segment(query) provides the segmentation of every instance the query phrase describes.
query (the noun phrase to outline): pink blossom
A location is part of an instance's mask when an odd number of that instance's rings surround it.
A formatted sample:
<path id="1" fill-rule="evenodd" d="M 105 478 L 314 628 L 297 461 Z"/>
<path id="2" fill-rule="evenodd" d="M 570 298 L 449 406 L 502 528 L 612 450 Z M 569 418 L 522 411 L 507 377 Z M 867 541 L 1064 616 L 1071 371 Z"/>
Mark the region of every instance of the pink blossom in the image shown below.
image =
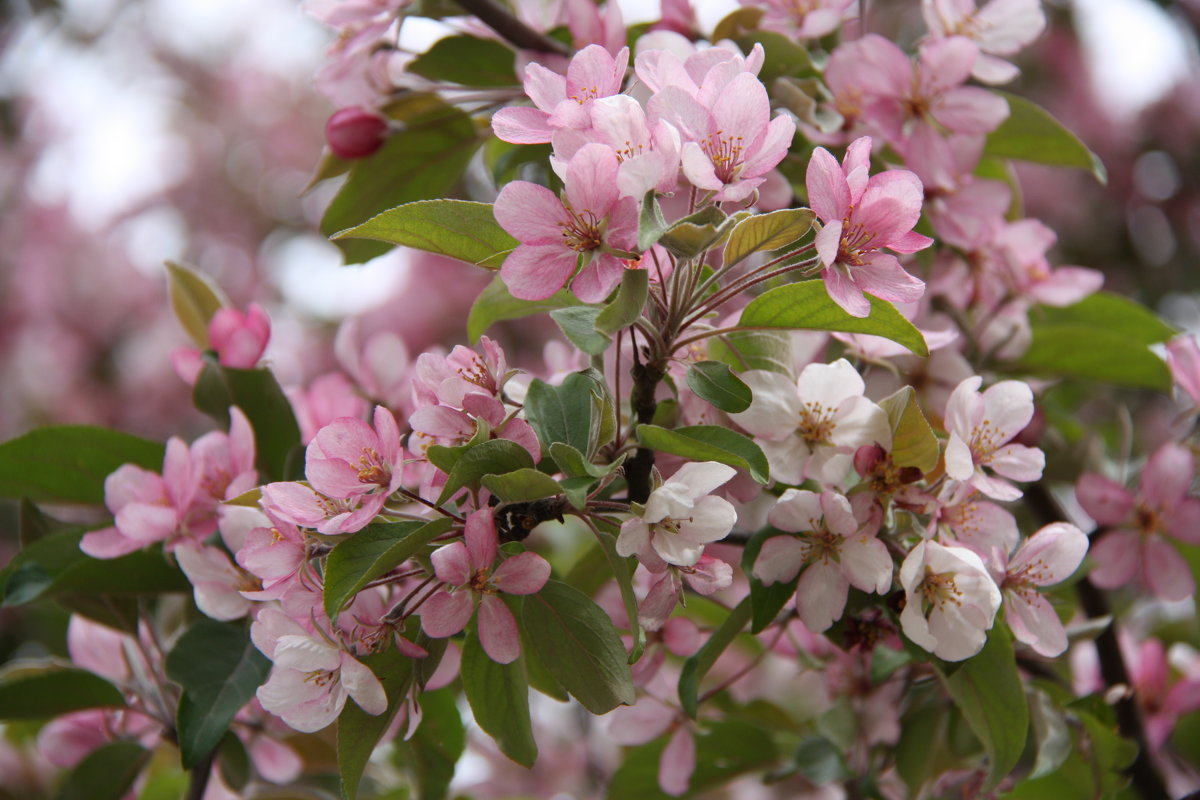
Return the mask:
<path id="1" fill-rule="evenodd" d="M 960 661 L 975 655 L 983 646 L 1001 603 L 1001 594 L 978 555 L 969 549 L 953 546 L 947 547 L 930 540 L 921 542 L 909 552 L 900 568 L 900 581 L 906 593 L 906 603 L 900 618 L 904 634 L 919 646 L 946 660 Z"/>
<path id="2" fill-rule="evenodd" d="M 681 153 L 682 169 L 688 180 L 698 188 L 714 192 L 716 201 L 745 201 L 787 153 L 796 129 L 791 116 L 781 115 L 771 119 L 769 99 L 765 88 L 755 75 L 740 71 L 727 83 L 709 106 L 686 90 L 672 85 L 664 88 L 648 103 L 652 119 L 664 119 L 679 131 L 684 141 Z"/>
<path id="3" fill-rule="evenodd" d="M 1051 605 L 1037 588 L 1055 585 L 1070 577 L 1080 565 L 1088 549 L 1087 536 L 1075 526 L 1067 523 L 1053 523 L 1040 529 L 1021 545 L 1003 567 L 1003 576 L 1000 585 L 1004 597 L 1008 623 L 1015 637 L 1045 657 L 1056 657 L 1065 652 L 1068 642 L 1061 621 Z"/>
<path id="4" fill-rule="evenodd" d="M 572 59 L 564 77 L 534 62 L 526 67 L 524 85 L 525 91 L 536 107 L 504 107 L 493 116 L 492 123 L 496 136 L 504 141 L 521 144 L 549 143 L 556 130 L 564 128 L 584 129 L 590 126 L 590 106 L 598 98 L 611 96 L 620 92 L 629 58 L 628 48 L 623 48 L 614 56 L 602 46 L 592 44 L 580 50 Z"/>
<path id="5" fill-rule="evenodd" d="M 745 58 L 733 45 L 698 49 L 690 42 L 680 42 L 679 47 L 647 48 L 638 53 L 635 63 L 637 77 L 653 92 L 658 93 L 671 86 L 681 90 L 707 108 L 711 108 L 732 80 L 739 75 L 745 73 L 756 76 L 765 62 L 765 50 L 757 43 Z M 687 50 L 686 58 L 681 58 L 676 50 Z"/>
<path id="6" fill-rule="evenodd" d="M 638 554 L 640 558 L 660 559 L 668 564 L 687 567 L 694 565 L 700 560 L 705 544 L 722 538 L 728 534 L 736 520 L 736 512 L 728 501 L 709 493 L 735 476 L 736 472 L 732 467 L 714 462 L 692 462 L 684 465 L 665 483 L 652 491 L 639 515 L 623 522 L 616 546 L 617 552 L 623 556 Z"/>
<path id="7" fill-rule="evenodd" d="M 281 611 L 266 607 L 259 614 L 252 627 L 252 637 L 255 643 L 274 663 L 268 681 L 258 689 L 257 696 L 264 709 L 278 716 L 293 729 L 306 733 L 320 730 L 335 721 L 350 697 L 367 714 L 380 715 L 387 709 L 387 697 L 378 679 L 371 671 L 349 653 L 306 629 Z"/>
<path id="8" fill-rule="evenodd" d="M 305 444 L 309 443 L 318 431 L 338 417 L 353 417 L 364 418 L 370 408 L 366 400 L 357 392 L 346 375 L 340 372 L 330 372 L 318 377 L 305 389 L 290 386 L 286 392 L 301 430 L 301 441 Z"/>
<path id="9" fill-rule="evenodd" d="M 840 359 L 832 364 L 813 363 L 806 366 L 795 383 L 779 373 L 752 369 L 741 376 L 753 393 L 752 404 L 746 411 L 729 415 L 736 423 L 752 434 L 768 458 L 773 479 L 781 483 L 798 484 L 809 477 L 832 484 L 841 481 L 851 471 L 853 454 L 859 447 L 879 443 L 887 449 L 891 447 L 891 429 L 881 408 L 863 396 L 865 385 L 860 375 L 848 361 Z"/>
<path id="10" fill-rule="evenodd" d="M 241 590 L 254 591 L 260 587 L 254 577 L 232 563 L 227 553 L 219 548 L 189 542 L 183 544 L 174 551 L 178 563 L 192 585 L 195 602 L 200 611 L 211 618 L 224 621 L 241 618 L 249 612 L 252 604 L 241 594 Z"/>
<path id="11" fill-rule="evenodd" d="M 922 13 L 933 37 L 966 36 L 977 44 L 980 51 L 972 67 L 972 75 L 981 81 L 994 84 L 1005 83 L 1016 77 L 1019 71 L 1013 64 L 995 56 L 1011 56 L 1038 37 L 1046 25 L 1040 0 L 989 0 L 977 9 L 975 0 L 922 0 Z"/>
<path id="12" fill-rule="evenodd" d="M 481 509 L 468 516 L 463 542 L 455 542 L 438 549 L 431 556 L 435 574 L 444 585 L 426 600 L 420 610 L 422 627 L 429 636 L 436 638 L 451 636 L 463 630 L 478 608 L 477 628 L 480 642 L 488 656 L 499 663 L 510 663 L 520 656 L 520 638 L 515 618 L 498 593 L 529 595 L 540 591 L 550 576 L 551 566 L 538 554 L 526 552 L 507 558 L 496 569 L 492 568 L 498 554 L 498 540 L 491 509 Z"/>
<path id="13" fill-rule="evenodd" d="M 614 149 L 619 163 L 617 181 L 621 196 L 640 199 L 652 189 L 662 193 L 672 192 L 678 183 L 680 139 L 679 133 L 667 121 L 659 120 L 651 127 L 640 103 L 628 95 L 616 95 L 594 101 L 591 107 L 592 127 L 586 131 L 567 129 L 555 133 L 553 165 L 561 173 L 564 160 L 568 160 L 587 143 L 601 143 Z"/>
<path id="14" fill-rule="evenodd" d="M 1187 393 L 1191 397 L 1194 404 L 1200 405 L 1200 342 L 1194 334 L 1185 334 L 1171 339 L 1166 345 L 1168 365 L 1174 379 Z"/>
<path id="15" fill-rule="evenodd" d="M 243 547 L 238 550 L 236 556 L 237 564 L 260 580 L 261 590 L 246 594 L 254 600 L 275 599 L 280 596 L 297 576 L 306 563 L 307 547 L 304 535 L 294 524 L 275 518 L 270 527 L 256 527 L 247 534 Z"/>
<path id="16" fill-rule="evenodd" d="M 381 505 L 381 494 L 359 494 L 346 498 L 329 497 L 300 482 L 277 482 L 262 486 L 262 507 L 271 518 L 298 526 L 312 528 L 323 534 L 331 535 L 358 531 L 367 525 L 379 512 Z"/>
<path id="17" fill-rule="evenodd" d="M 514 297 L 531 300 L 547 298 L 571 281 L 574 293 L 585 302 L 600 302 L 614 289 L 626 267 L 621 257 L 612 253 L 610 247 L 625 253 L 637 249 L 637 201 L 630 197 L 619 197 L 617 154 L 609 147 L 596 143 L 583 146 L 568 162 L 564 199 L 555 196 L 549 189 L 526 181 L 513 181 L 503 188 L 495 204 L 496 219 L 504 229 L 522 243 L 503 263 L 500 274 Z M 577 276 L 576 270 L 580 260 L 584 265 Z"/>
<path id="18" fill-rule="evenodd" d="M 763 8 L 764 12 L 760 25 L 765 30 L 773 30 L 795 39 L 814 39 L 823 37 L 837 30 L 854 0 L 766 0 L 759 2 L 740 0 L 744 7 Z"/>
<path id="19" fill-rule="evenodd" d="M 1200 544 L 1200 499 L 1188 495 L 1196 467 L 1192 453 L 1184 446 L 1168 441 L 1153 454 L 1143 470 L 1138 491 L 1133 492 L 1105 477 L 1092 473 L 1082 475 L 1076 487 L 1076 496 L 1084 510 L 1102 526 L 1111 530 L 1103 531 L 1091 549 L 1091 556 L 1097 565 L 1088 577 L 1098 587 L 1110 589 L 1124 585 L 1136 577 L 1144 588 L 1155 596 L 1170 600 L 1184 599 L 1194 593 L 1194 578 L 1184 559 L 1163 535 L 1191 544 Z"/>
<path id="20" fill-rule="evenodd" d="M 987 557 L 995 548 L 1007 553 L 1017 546 L 1020 535 L 1015 517 L 1009 511 L 994 503 L 976 499 L 962 500 L 963 491 L 959 490 L 933 507 L 928 529 L 931 535 L 935 532 L 943 543 L 956 543 L 974 550 L 983 557 Z"/>
<path id="21" fill-rule="evenodd" d="M 208 322 L 208 334 L 210 345 L 217 353 L 219 362 L 224 366 L 246 369 L 255 367 L 266 348 L 270 335 L 270 321 L 264 309 L 256 303 L 251 303 L 245 313 L 229 307 L 219 309 Z"/>
<path id="22" fill-rule="evenodd" d="M 215 431 L 202 436 L 190 446 L 174 437 L 168 441 L 161 475 L 131 464 L 122 465 L 105 480 L 105 502 L 115 518 L 115 525 L 85 534 L 79 547 L 94 558 L 116 558 L 161 541 L 169 551 L 183 540 L 201 540 L 217 529 L 218 503 L 248 491 L 256 483 L 254 435 L 247 419 L 239 408 L 230 409 L 230 433 Z"/>
<path id="23" fill-rule="evenodd" d="M 803 569 L 796 591 L 796 606 L 802 621 L 813 632 L 823 632 L 842 616 L 851 584 L 864 592 L 886 593 L 892 585 L 892 560 L 884 544 L 874 536 L 879 524 L 878 516 L 860 523 L 845 496 L 832 492 L 817 493 L 789 488 L 780 498 L 768 516 L 769 523 L 778 529 L 799 535 L 773 537 L 765 541 L 753 568 L 754 575 L 766 584 L 791 581 Z"/>
<path id="24" fill-rule="evenodd" d="M 921 182 L 913 173 L 903 170 L 891 170 L 868 178 L 871 147 L 870 137 L 862 137 L 851 144 L 841 165 L 825 148 L 816 148 L 809 163 L 806 179 L 810 205 L 824 224 L 814 241 L 824 268 L 822 275 L 831 298 L 854 317 L 867 317 L 870 312 L 870 303 L 862 294 L 866 291 L 888 301 L 909 302 L 919 299 L 924 291 L 924 283 L 904 271 L 895 256 L 879 252 L 884 246 L 901 253 L 911 253 L 929 246 L 933 240 L 911 231 L 920 216 L 923 194 Z"/>
<path id="25" fill-rule="evenodd" d="M 351 417 L 338 418 L 317 433 L 306 449 L 306 475 L 314 491 L 332 498 L 343 499 L 361 498 L 363 509 L 373 509 L 372 515 L 380 510 L 390 495 L 400 487 L 403 475 L 403 454 L 398 426 L 392 412 L 381 406 L 376 406 L 373 427 L 360 419 Z"/>
<path id="26" fill-rule="evenodd" d="M 412 362 L 407 345 L 402 337 L 391 331 L 378 331 L 367 336 L 361 335 L 359 319 L 350 318 L 339 327 L 334 344 L 335 355 L 342 366 L 366 396 L 375 402 L 395 410 L 405 408 L 410 392 Z M 356 413 L 347 413 L 334 416 L 362 416 Z"/>
<path id="27" fill-rule="evenodd" d="M 1031 481 L 1040 479 L 1045 461 L 1044 453 L 1038 449 L 1010 443 L 1030 422 L 1034 411 L 1032 391 L 1027 384 L 1017 381 L 1002 381 L 979 393 L 982 377 L 974 376 L 964 380 L 953 392 L 946 406 L 945 423 L 950 436 L 945 453 L 946 474 L 952 479 L 967 483 L 992 498 L 999 500 L 1014 500 L 1021 496 L 1021 491 L 1002 478 L 1019 481 Z M 997 477 L 984 473 L 985 467 L 993 471 Z"/>

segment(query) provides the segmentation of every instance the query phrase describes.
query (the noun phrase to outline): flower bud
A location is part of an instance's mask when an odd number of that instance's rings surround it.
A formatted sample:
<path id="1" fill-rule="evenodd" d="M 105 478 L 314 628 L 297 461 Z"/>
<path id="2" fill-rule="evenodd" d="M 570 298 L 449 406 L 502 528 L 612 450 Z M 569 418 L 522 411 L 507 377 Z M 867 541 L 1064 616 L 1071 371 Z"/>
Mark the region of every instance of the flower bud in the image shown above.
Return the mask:
<path id="1" fill-rule="evenodd" d="M 334 112 L 326 123 L 325 130 L 326 139 L 333 153 L 340 158 L 347 159 L 364 158 L 373 154 L 382 146 L 388 131 L 388 124 L 385 119 L 360 107 L 346 107 Z"/>

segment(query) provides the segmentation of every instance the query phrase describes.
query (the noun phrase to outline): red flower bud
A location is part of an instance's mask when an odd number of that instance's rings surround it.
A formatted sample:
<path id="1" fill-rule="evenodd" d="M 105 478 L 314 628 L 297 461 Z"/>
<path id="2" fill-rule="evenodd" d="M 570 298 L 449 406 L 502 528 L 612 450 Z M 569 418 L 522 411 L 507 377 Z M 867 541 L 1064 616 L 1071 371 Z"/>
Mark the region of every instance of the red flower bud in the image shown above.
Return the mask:
<path id="1" fill-rule="evenodd" d="M 341 159 L 356 159 L 370 156 L 382 146 L 388 131 L 388 124 L 385 119 L 360 107 L 345 107 L 333 113 L 325 125 L 325 136 L 333 153 Z"/>

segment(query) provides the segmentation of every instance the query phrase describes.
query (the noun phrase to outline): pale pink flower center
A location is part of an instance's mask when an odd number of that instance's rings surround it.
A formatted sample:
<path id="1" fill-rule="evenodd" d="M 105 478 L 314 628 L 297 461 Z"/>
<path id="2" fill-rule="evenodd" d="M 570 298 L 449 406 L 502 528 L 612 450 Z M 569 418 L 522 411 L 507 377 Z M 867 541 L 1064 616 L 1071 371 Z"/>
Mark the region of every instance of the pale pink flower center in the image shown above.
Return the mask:
<path id="1" fill-rule="evenodd" d="M 951 603 L 958 607 L 963 606 L 960 598 L 962 594 L 956 584 L 956 573 L 935 573 L 931 567 L 925 566 L 926 573 L 917 590 L 923 599 L 925 614 L 934 609 L 943 610 L 946 604 Z"/>
<path id="2" fill-rule="evenodd" d="M 598 87 L 594 85 L 590 87 L 581 87 L 576 94 L 569 95 L 568 99 L 572 100 L 581 106 L 600 97 Z"/>
<path id="3" fill-rule="evenodd" d="M 716 176 L 724 183 L 731 183 L 736 177 L 742 164 L 745 146 L 743 136 L 726 135 L 721 129 L 703 139 L 700 146 L 713 163 Z"/>
<path id="4" fill-rule="evenodd" d="M 796 429 L 797 434 L 806 441 L 810 443 L 828 443 L 836 427 L 836 422 L 832 419 L 836 409 L 832 407 L 825 407 L 821 402 L 806 402 L 800 416 L 799 424 Z"/>
<path id="5" fill-rule="evenodd" d="M 988 419 L 984 420 L 972 429 L 970 448 L 973 458 L 977 464 L 984 464 L 989 463 L 993 454 L 1007 439 L 1002 437 L 1001 433 Z"/>
<path id="6" fill-rule="evenodd" d="M 831 532 L 825 529 L 809 532 L 809 548 L 807 554 L 807 562 L 814 563 L 820 561 L 828 564 L 829 562 L 840 563 L 840 550 L 845 537 Z"/>
<path id="7" fill-rule="evenodd" d="M 391 476 L 391 469 L 382 462 L 382 457 L 376 449 L 363 446 L 358 462 L 359 466 L 357 477 L 360 483 L 378 485 L 385 488 L 390 484 Z"/>
<path id="8" fill-rule="evenodd" d="M 601 220 L 592 212 L 588 210 L 577 213 L 568 205 L 563 206 L 570 217 L 569 221 L 562 221 L 558 223 L 564 240 L 567 247 L 577 252 L 588 252 L 599 248 L 602 243 L 602 235 L 600 229 Z"/>
<path id="9" fill-rule="evenodd" d="M 854 208 L 852 206 L 843 222 L 842 235 L 839 244 L 839 253 L 836 261 L 859 267 L 863 264 L 862 255 L 869 252 L 879 249 L 870 245 L 875 233 L 869 231 L 862 223 L 850 225 L 850 216 Z"/>
<path id="10" fill-rule="evenodd" d="M 310 682 L 319 687 L 324 687 L 337 681 L 338 677 L 334 670 L 314 670 L 306 674 L 305 682 Z"/>

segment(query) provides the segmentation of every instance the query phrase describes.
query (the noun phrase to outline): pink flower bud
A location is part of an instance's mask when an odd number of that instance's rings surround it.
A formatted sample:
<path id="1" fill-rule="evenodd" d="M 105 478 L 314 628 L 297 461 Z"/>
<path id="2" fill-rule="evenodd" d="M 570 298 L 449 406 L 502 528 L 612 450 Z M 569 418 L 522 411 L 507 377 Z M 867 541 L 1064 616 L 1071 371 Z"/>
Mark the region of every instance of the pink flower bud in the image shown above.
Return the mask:
<path id="1" fill-rule="evenodd" d="M 364 158 L 373 154 L 382 146 L 388 131 L 388 124 L 385 119 L 360 107 L 346 107 L 334 112 L 326 123 L 325 130 L 326 139 L 333 153 L 341 159 L 355 159 Z"/>
<path id="2" fill-rule="evenodd" d="M 209 322 L 208 333 L 211 347 L 217 352 L 219 361 L 222 365 L 235 368 L 248 369 L 255 367 L 266 348 L 270 335 L 270 321 L 264 309 L 257 304 L 252 303 L 245 313 L 233 308 L 222 308 L 215 313 Z"/>

